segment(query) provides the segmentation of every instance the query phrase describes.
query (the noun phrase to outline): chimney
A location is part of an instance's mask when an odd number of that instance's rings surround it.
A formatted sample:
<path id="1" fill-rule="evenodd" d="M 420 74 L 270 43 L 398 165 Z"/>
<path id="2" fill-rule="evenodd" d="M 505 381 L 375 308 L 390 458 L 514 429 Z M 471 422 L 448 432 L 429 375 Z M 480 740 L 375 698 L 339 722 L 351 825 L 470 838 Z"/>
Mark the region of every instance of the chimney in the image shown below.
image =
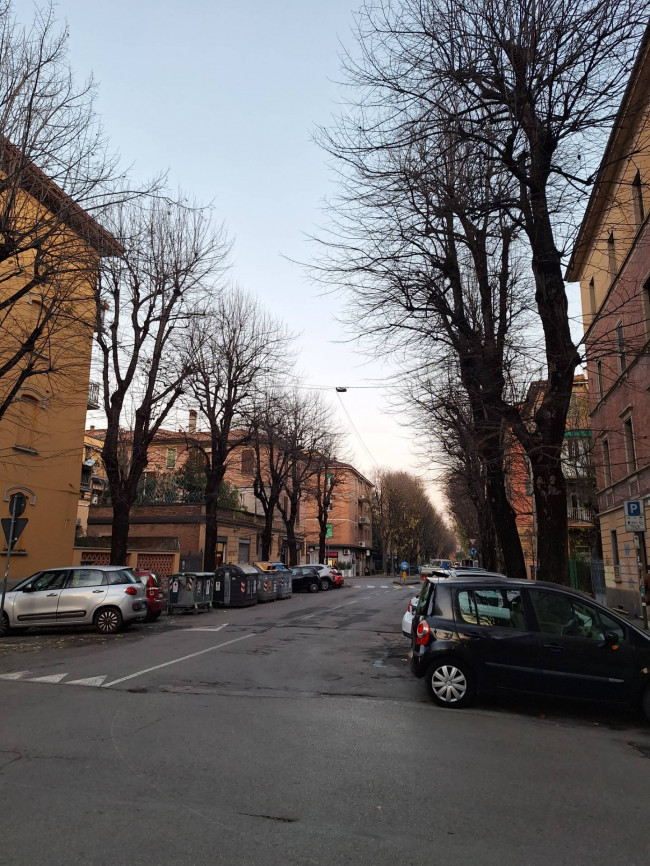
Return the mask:
<path id="1" fill-rule="evenodd" d="M 196 433 L 197 415 L 197 410 L 189 410 L 189 418 L 188 433 Z"/>
<path id="2" fill-rule="evenodd" d="M 95 426 L 93 425 L 91 425 L 89 430 L 90 434 L 93 434 L 95 430 Z"/>

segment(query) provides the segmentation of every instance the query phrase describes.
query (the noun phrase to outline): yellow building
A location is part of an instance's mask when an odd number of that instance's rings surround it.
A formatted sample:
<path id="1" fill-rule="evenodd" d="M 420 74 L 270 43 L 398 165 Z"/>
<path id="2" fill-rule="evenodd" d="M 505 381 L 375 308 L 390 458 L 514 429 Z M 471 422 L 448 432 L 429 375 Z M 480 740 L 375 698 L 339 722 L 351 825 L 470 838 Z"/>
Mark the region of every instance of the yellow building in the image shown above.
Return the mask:
<path id="1" fill-rule="evenodd" d="M 9 368 L 0 378 L 0 406 L 9 405 L 0 420 L 0 516 L 8 517 L 11 494 L 22 490 L 28 502 L 24 515 L 30 521 L 12 551 L 10 578 L 26 576 L 46 567 L 62 566 L 72 562 L 80 487 L 80 456 L 83 452 L 86 410 L 98 396 L 89 392 L 89 375 L 95 315 L 94 293 L 100 256 L 121 252 L 118 243 L 32 164 L 21 173 L 21 188 L 11 190 L 17 194 L 9 216 L 18 227 L 7 223 L 7 233 L 22 240 L 15 255 L 0 262 L 0 369 Z M 3 219 L 7 219 L 7 200 L 1 200 Z M 6 555 L 6 543 L 2 536 L 2 561 Z M 32 347 L 28 341 L 37 334 Z M 31 349 L 21 354 L 21 346 Z"/>

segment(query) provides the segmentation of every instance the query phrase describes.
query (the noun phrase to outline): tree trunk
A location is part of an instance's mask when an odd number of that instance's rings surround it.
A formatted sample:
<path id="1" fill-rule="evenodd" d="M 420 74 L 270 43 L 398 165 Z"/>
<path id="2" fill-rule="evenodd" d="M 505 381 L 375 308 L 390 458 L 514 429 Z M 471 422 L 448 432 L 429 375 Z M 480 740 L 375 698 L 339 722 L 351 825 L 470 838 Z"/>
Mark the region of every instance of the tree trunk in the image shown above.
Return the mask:
<path id="1" fill-rule="evenodd" d="M 219 493 L 225 473 L 225 467 L 220 467 L 216 470 L 206 471 L 206 485 L 204 497 L 205 513 L 205 548 L 203 564 L 204 571 L 214 571 L 216 567 L 216 549 L 218 537 L 218 505 Z"/>
<path id="2" fill-rule="evenodd" d="M 297 549 L 295 530 L 295 515 L 286 521 L 285 525 L 287 536 L 287 543 L 289 551 L 289 566 L 293 567 L 298 564 Z"/>
<path id="3" fill-rule="evenodd" d="M 274 507 L 270 507 L 265 516 L 265 523 L 264 528 L 261 534 L 262 547 L 261 554 L 262 561 L 269 561 L 271 556 L 273 529 L 273 523 Z"/>
<path id="4" fill-rule="evenodd" d="M 561 468 L 560 461 L 547 454 L 536 453 L 531 460 L 537 521 L 538 572 L 536 578 L 566 585 L 569 585 L 568 554 L 568 525 L 566 483 Z"/>
<path id="5" fill-rule="evenodd" d="M 123 500 L 113 500 L 113 514 L 111 544 L 110 565 L 126 565 L 130 522 L 130 513 L 131 503 Z"/>
<path id="6" fill-rule="evenodd" d="M 320 527 L 319 538 L 319 557 L 318 562 L 324 564 L 326 555 L 326 543 L 327 525 L 323 526 L 321 523 Z"/>
<path id="7" fill-rule="evenodd" d="M 492 521 L 497 533 L 504 560 L 504 569 L 507 576 L 516 579 L 526 579 L 526 569 L 524 556 L 516 522 L 516 513 L 508 499 L 506 492 L 502 467 L 488 467 L 486 475 L 487 489 L 487 495 L 490 507 Z"/>

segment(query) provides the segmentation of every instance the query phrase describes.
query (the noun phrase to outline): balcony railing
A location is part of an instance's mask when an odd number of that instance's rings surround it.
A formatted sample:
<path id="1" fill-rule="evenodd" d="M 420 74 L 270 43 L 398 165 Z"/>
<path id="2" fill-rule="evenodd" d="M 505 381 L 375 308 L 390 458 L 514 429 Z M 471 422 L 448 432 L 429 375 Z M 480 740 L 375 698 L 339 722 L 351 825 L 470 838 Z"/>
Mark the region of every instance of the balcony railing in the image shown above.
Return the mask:
<path id="1" fill-rule="evenodd" d="M 578 507 L 576 508 L 572 507 L 568 509 L 568 515 L 569 521 L 580 523 L 593 524 L 595 520 L 595 513 L 593 509 L 582 507 Z"/>
<path id="2" fill-rule="evenodd" d="M 99 383 L 95 382 L 89 382 L 88 398 L 87 407 L 90 410 L 94 410 L 99 409 Z"/>

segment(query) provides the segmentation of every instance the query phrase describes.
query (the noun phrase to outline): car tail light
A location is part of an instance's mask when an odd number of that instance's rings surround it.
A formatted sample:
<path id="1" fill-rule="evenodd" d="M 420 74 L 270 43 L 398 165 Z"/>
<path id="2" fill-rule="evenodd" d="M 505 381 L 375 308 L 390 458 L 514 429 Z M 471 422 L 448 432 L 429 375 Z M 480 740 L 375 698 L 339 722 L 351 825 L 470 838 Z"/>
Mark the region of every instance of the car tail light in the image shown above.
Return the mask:
<path id="1" fill-rule="evenodd" d="M 125 593 L 130 595 L 133 596 L 137 595 L 137 591 L 136 587 L 132 586 L 128 586 L 125 590 Z"/>
<path id="2" fill-rule="evenodd" d="M 407 613 L 408 611 L 410 613 L 412 610 L 412 606 L 411 601 L 409 601 L 407 609 Z"/>
<path id="3" fill-rule="evenodd" d="M 425 645 L 429 642 L 430 634 L 430 628 L 426 620 L 421 620 L 418 625 L 416 631 L 416 645 Z"/>

